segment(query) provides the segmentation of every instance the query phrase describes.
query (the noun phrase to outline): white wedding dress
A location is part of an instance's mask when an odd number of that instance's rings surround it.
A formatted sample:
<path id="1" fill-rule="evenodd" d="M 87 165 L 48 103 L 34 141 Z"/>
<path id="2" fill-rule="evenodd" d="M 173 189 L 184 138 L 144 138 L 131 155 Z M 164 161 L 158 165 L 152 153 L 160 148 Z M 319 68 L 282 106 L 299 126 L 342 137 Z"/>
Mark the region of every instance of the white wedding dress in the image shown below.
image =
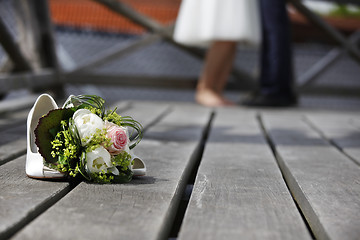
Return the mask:
<path id="1" fill-rule="evenodd" d="M 219 40 L 223 40 L 238 41 L 246 44 L 258 46 L 261 40 L 260 15 L 258 0 L 182 0 L 177 19 L 174 32 L 174 40 L 179 43 L 191 46 L 208 46 L 212 41 Z"/>

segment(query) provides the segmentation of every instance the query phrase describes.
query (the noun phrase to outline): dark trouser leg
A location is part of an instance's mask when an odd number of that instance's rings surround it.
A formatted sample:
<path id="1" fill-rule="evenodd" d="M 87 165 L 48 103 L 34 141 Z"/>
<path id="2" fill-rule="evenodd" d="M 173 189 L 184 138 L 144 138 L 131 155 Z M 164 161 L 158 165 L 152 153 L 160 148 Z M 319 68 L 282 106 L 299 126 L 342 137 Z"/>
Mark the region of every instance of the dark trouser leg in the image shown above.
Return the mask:
<path id="1" fill-rule="evenodd" d="M 260 0 L 262 23 L 262 31 L 263 37 L 261 53 L 261 66 L 260 87 L 261 93 L 265 94 L 288 95 L 292 94 L 293 76 L 292 52 L 291 46 L 290 31 L 289 21 L 287 13 L 285 0 Z"/>

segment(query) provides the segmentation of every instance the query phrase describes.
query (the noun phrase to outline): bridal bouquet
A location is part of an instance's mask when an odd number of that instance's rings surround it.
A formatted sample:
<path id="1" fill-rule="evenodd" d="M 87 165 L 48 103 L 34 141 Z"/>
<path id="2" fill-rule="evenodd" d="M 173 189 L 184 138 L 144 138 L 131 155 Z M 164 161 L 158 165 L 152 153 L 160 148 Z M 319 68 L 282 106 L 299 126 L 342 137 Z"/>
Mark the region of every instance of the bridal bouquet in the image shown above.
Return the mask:
<path id="1" fill-rule="evenodd" d="M 36 141 L 35 142 L 39 149 L 39 153 L 44 157 L 46 166 L 72 177 L 81 176 L 89 181 L 100 183 L 118 183 L 129 182 L 132 178 L 133 173 L 131 166 L 132 157 L 130 149 L 133 149 L 140 141 L 142 137 L 142 127 L 140 123 L 128 116 L 121 116 L 116 113 L 116 109 L 106 111 L 104 105 L 105 101 L 100 97 L 93 95 L 82 95 L 78 96 L 71 96 L 65 103 L 63 108 L 52 110 L 46 115 L 40 118 L 38 125 L 35 130 Z M 131 135 L 128 129 L 133 130 Z"/>

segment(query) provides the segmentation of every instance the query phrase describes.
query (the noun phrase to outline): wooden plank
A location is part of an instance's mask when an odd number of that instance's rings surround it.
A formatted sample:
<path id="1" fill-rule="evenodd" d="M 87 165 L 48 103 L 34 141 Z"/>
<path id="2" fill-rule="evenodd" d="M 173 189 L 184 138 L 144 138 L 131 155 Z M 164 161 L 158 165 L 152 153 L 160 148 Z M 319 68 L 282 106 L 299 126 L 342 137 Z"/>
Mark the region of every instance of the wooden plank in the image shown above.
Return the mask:
<path id="1" fill-rule="evenodd" d="M 121 113 L 122 116 L 129 116 L 133 117 L 133 119 L 140 121 L 140 122 L 144 128 L 145 131 L 151 126 L 168 114 L 171 110 L 170 104 L 158 102 L 159 103 L 151 102 L 136 101 L 132 101 L 129 103 L 129 107 L 128 109 L 124 109 Z M 114 105 L 119 105 L 119 103 L 115 103 Z"/>
<path id="2" fill-rule="evenodd" d="M 0 102 L 0 114 L 3 115 L 4 113 L 17 111 L 32 107 L 38 96 L 39 95 L 29 95 L 23 97 L 9 100 L 1 101 Z"/>
<path id="3" fill-rule="evenodd" d="M 360 119 L 358 118 L 351 118 L 350 123 L 350 125 L 354 126 L 357 130 L 360 130 Z"/>
<path id="4" fill-rule="evenodd" d="M 31 106 L 34 102 L 37 96 L 32 95 L 17 99 L 0 102 L 0 112 L 2 112 L 1 126 L 0 153 L 0 239 L 5 239 L 9 237 L 42 212 L 64 195 L 71 189 L 69 183 L 63 182 L 56 183 L 52 182 L 38 181 L 28 178 L 25 173 L 26 134 L 26 118 L 29 110 L 21 110 Z"/>
<path id="5" fill-rule="evenodd" d="M 312 114 L 308 114 L 307 118 L 309 122 L 324 138 L 328 140 L 341 151 L 354 161 L 360 166 L 360 129 L 355 128 L 352 124 L 353 121 L 360 118 L 360 115 L 355 113 L 350 115 L 348 114 L 328 114 L 324 115 Z"/>
<path id="6" fill-rule="evenodd" d="M 29 111 L 27 108 L 26 110 L 22 110 L 14 112 L 9 112 L 1 115 L 0 118 L 0 131 L 1 131 L 14 127 L 21 125 L 26 125 L 27 116 L 29 112 Z"/>
<path id="7" fill-rule="evenodd" d="M 50 181 L 41 181 L 28 178 L 25 174 L 25 155 L 5 164 L 4 163 L 12 159 L 16 155 L 26 152 L 26 138 L 21 133 L 25 134 L 24 128 L 27 127 L 23 125 L 16 128 L 1 132 L 0 149 L 0 155 L 1 159 L 0 164 L 0 186 L 0 239 L 6 238 L 11 236 L 33 219 L 70 191 L 71 188 L 68 182 L 55 183 Z M 122 110 L 126 109 L 127 102 L 117 104 Z M 153 115 L 147 119 L 156 118 L 156 110 Z M 11 140 L 11 142 L 6 141 L 11 138 L 16 140 Z M 21 204 L 25 202 L 23 207 Z"/>
<path id="8" fill-rule="evenodd" d="M 147 131 L 144 140 L 136 149 L 138 155 L 143 157 L 147 164 L 148 170 L 147 176 L 134 179 L 130 184 L 101 185 L 82 183 L 60 201 L 17 234 L 13 239 L 33 239 L 34 235 L 38 239 L 162 239 L 166 238 L 182 193 L 191 163 L 191 156 L 202 135 L 202 131 L 209 118 L 209 110 L 198 107 L 175 107 L 172 112 Z M 155 103 L 147 108 L 146 113 L 141 113 L 147 118 L 152 118 L 154 110 L 159 104 Z"/>
<path id="9" fill-rule="evenodd" d="M 26 153 L 26 119 L 29 111 L 28 109 L 16 111 L 18 109 L 22 109 L 27 107 L 27 102 L 33 98 L 26 98 L 21 101 L 17 103 L 17 100 L 0 102 L 0 106 L 5 107 L 3 108 L 0 107 L 0 113 L 3 109 L 5 112 L 1 114 L 0 119 L 0 166 L 7 162 L 17 158 Z M 15 112 L 10 112 L 12 107 Z M 6 105 L 7 102 L 11 104 Z"/>
<path id="10" fill-rule="evenodd" d="M 27 177 L 25 173 L 25 155 L 12 161 L 0 166 L 0 239 L 6 239 L 42 212 L 68 192 L 70 191 L 70 183 L 64 182 L 38 181 Z"/>
<path id="11" fill-rule="evenodd" d="M 360 208 L 360 170 L 358 165 L 351 161 L 334 147 L 325 140 L 315 131 L 309 126 L 304 121 L 300 115 L 290 114 L 266 114 L 263 118 L 264 125 L 272 141 L 276 148 L 279 164 L 289 187 L 314 234 L 316 239 L 358 239 L 360 235 L 360 216 L 358 212 Z"/>
<path id="12" fill-rule="evenodd" d="M 179 239 L 310 239 L 310 235 L 284 182 L 275 160 L 262 134 L 255 112 L 233 109 L 221 109 L 216 112 L 215 118 L 198 172 L 193 191 L 180 233 Z"/>
<path id="13" fill-rule="evenodd" d="M 0 147 L 0 166 L 5 163 L 23 155 L 26 153 L 26 139 L 24 138 L 20 138 L 15 140 L 9 141 L 5 144 L 2 144 Z M 8 136 L 5 136 L 5 138 L 8 138 Z"/>
<path id="14" fill-rule="evenodd" d="M 0 166 L 5 163 L 18 157 L 26 153 L 26 126 L 23 124 L 16 127 L 11 128 L 0 132 L 1 136 L 0 143 Z"/>
<path id="15" fill-rule="evenodd" d="M 53 86 L 56 83 L 54 71 L 50 70 L 42 70 L 35 73 L 28 73 L 6 74 L 0 74 L 0 84 L 2 87 L 0 90 L 0 94 L 4 94 L 12 90 L 25 89 L 44 89 L 47 87 Z"/>

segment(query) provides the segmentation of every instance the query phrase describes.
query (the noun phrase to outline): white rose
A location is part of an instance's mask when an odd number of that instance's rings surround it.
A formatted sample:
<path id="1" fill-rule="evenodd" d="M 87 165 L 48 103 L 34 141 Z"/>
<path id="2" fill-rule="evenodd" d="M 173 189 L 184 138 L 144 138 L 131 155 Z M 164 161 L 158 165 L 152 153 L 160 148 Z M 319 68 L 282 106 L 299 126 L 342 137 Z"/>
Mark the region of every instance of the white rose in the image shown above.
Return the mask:
<path id="1" fill-rule="evenodd" d="M 86 153 L 86 165 L 87 169 L 91 172 L 100 172 L 104 169 L 107 173 L 107 169 L 115 175 L 119 175 L 119 172 L 117 168 L 112 165 L 111 160 L 111 155 L 104 147 L 100 146 L 94 150 L 90 152 Z"/>
<path id="2" fill-rule="evenodd" d="M 85 109 L 79 109 L 74 113 L 73 118 L 75 124 L 79 133 L 82 143 L 83 147 L 84 146 L 89 143 L 93 135 L 94 134 L 95 134 L 97 129 L 101 129 L 100 130 L 104 128 L 104 124 L 103 120 L 97 115 L 90 112 L 92 111 Z"/>

